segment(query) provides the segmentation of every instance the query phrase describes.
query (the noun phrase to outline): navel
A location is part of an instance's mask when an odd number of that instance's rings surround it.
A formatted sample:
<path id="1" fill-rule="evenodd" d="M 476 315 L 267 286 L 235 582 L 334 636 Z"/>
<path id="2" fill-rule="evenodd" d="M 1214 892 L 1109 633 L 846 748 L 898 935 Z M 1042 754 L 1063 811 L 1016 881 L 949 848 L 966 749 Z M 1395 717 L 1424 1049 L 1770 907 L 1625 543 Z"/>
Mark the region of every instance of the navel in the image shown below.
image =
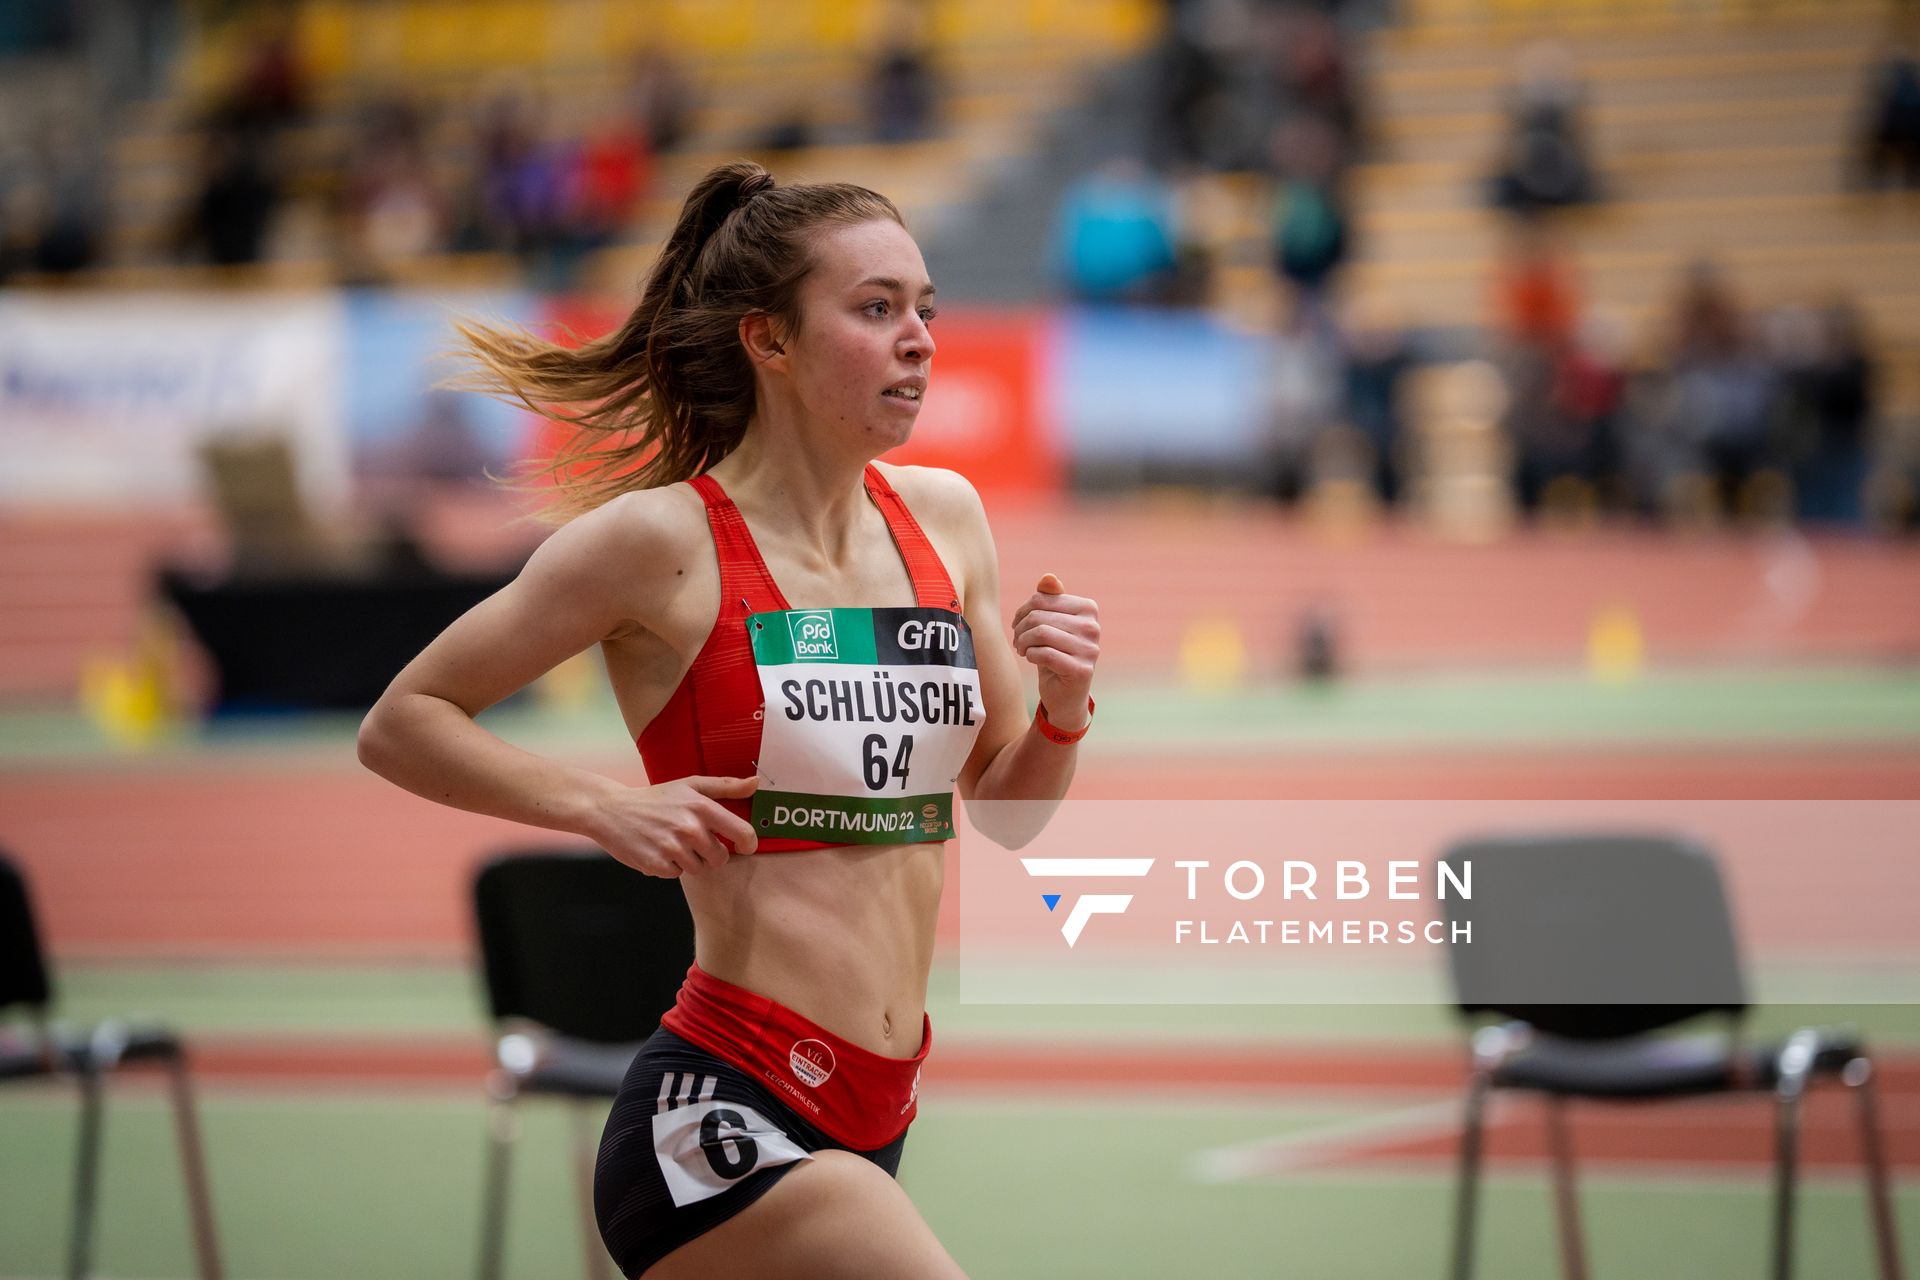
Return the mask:
<path id="1" fill-rule="evenodd" d="M 893 1025 L 891 1021 L 890 1015 L 883 1013 L 882 1020 L 882 1032 L 884 1037 L 891 1038 L 893 1031 Z"/>

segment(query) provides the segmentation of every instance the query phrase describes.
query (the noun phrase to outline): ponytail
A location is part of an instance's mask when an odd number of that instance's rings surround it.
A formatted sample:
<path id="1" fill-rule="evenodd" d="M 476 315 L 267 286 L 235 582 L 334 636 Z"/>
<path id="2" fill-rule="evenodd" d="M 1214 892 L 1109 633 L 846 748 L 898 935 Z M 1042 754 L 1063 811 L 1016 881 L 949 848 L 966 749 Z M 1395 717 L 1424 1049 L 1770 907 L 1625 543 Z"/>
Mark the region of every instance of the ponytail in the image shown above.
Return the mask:
<path id="1" fill-rule="evenodd" d="M 758 164 L 740 160 L 712 168 L 688 194 L 664 248 L 648 273 L 640 301 L 617 330 L 572 349 L 541 339 L 519 327 L 456 321 L 455 327 L 472 367 L 449 385 L 490 395 L 574 429 L 551 459 L 524 464 L 514 484 L 552 494 L 539 516 L 559 524 L 624 492 L 674 483 L 703 473 L 738 447 L 756 408 L 753 370 L 738 335 L 739 321 L 752 313 L 774 316 L 789 331 L 799 323 L 797 295 L 810 267 L 810 239 L 822 226 L 902 218 L 887 198 L 848 183 L 781 186 Z"/>

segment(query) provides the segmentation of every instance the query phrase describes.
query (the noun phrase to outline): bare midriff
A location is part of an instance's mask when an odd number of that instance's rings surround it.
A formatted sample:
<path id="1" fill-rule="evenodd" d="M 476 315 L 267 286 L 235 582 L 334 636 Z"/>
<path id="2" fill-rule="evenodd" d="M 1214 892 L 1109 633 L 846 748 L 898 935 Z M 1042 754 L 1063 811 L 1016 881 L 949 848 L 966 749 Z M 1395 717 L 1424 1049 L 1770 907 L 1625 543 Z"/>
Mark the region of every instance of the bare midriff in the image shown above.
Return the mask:
<path id="1" fill-rule="evenodd" d="M 695 920 L 697 964 L 711 975 L 778 1002 L 846 1040 L 885 1056 L 911 1059 L 921 1048 L 924 1009 L 943 875 L 942 844 L 843 847 L 734 857 L 719 869 L 681 879 Z"/>

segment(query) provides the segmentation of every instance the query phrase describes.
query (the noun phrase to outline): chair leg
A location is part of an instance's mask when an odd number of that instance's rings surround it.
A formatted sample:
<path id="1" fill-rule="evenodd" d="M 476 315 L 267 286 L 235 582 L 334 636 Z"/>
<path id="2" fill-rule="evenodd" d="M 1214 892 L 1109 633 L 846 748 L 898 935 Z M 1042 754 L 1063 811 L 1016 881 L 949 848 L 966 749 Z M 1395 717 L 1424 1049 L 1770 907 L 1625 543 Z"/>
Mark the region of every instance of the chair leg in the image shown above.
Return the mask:
<path id="1" fill-rule="evenodd" d="M 1469 1280 L 1472 1272 L 1477 1193 L 1482 1153 L 1484 1118 L 1491 1081 L 1485 1071 L 1476 1069 L 1471 1076 L 1465 1101 L 1456 1193 L 1456 1202 L 1451 1269 L 1452 1280 Z"/>
<path id="2" fill-rule="evenodd" d="M 1881 1280 L 1902 1280 L 1902 1266 L 1898 1248 L 1884 1144 L 1880 1127 L 1870 1059 L 1863 1055 L 1850 1061 L 1842 1071 L 1842 1081 L 1852 1088 L 1858 1100 L 1863 1160 L 1866 1171 L 1870 1217 L 1874 1236 Z"/>
<path id="3" fill-rule="evenodd" d="M 510 1076 L 505 1071 L 495 1071 L 490 1077 L 489 1149 L 484 1179 L 480 1251 L 478 1270 L 480 1280 L 498 1280 L 502 1270 L 510 1154 L 517 1135 L 518 1118 L 513 1105 L 517 1091 Z"/>
<path id="4" fill-rule="evenodd" d="M 1795 1197 L 1797 1181 L 1798 1126 L 1801 1091 L 1798 1081 L 1783 1082 L 1777 1093 L 1777 1143 L 1772 1273 L 1774 1280 L 1789 1280 L 1792 1274 Z"/>
<path id="5" fill-rule="evenodd" d="M 183 1168 L 196 1255 L 202 1280 L 221 1280 L 222 1272 L 202 1145 L 200 1140 L 193 1094 L 185 1056 L 172 1057 L 169 1063 L 177 1137 Z"/>
<path id="6" fill-rule="evenodd" d="M 578 1203 L 581 1216 L 582 1246 L 589 1280 L 611 1280 L 610 1258 L 599 1232 L 594 1204 L 593 1184 L 597 1150 L 597 1144 L 589 1122 L 589 1113 L 585 1103 L 576 1100 L 570 1106 L 574 1143 Z"/>
<path id="7" fill-rule="evenodd" d="M 91 1273 L 94 1216 L 98 1183 L 98 1168 L 104 1118 L 104 1081 L 96 1069 L 89 1064 L 81 1066 L 77 1074 L 81 1104 L 67 1275 L 70 1280 L 83 1280 Z"/>
<path id="8" fill-rule="evenodd" d="M 1544 1096 L 1553 1174 L 1556 1218 L 1561 1245 L 1563 1270 L 1566 1280 L 1585 1280 L 1586 1272 L 1584 1241 L 1576 1190 L 1571 1142 L 1566 1121 L 1565 1099 L 1549 1094 Z"/>

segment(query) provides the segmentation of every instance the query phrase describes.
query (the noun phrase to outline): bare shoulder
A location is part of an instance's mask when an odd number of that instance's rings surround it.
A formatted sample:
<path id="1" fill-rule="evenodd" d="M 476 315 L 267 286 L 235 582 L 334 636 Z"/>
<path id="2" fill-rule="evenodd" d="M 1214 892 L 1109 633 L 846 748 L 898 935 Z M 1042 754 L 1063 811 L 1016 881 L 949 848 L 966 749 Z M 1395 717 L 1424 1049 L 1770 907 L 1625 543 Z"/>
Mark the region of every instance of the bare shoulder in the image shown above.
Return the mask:
<path id="1" fill-rule="evenodd" d="M 704 507 L 697 495 L 681 485 L 625 492 L 559 527 L 544 542 L 535 558 L 590 574 L 596 570 L 626 577 L 656 561 L 693 548 L 705 535 Z"/>
<path id="2" fill-rule="evenodd" d="M 969 541 L 986 532 L 987 522 L 983 503 L 973 484 L 958 472 L 943 468 L 876 463 L 882 474 L 901 496 L 924 527 L 940 529 L 956 539 Z"/>
<path id="3" fill-rule="evenodd" d="M 661 588 L 698 561 L 708 538 L 703 502 L 688 487 L 678 485 L 624 493 L 560 526 L 542 543 L 521 573 L 521 584 L 532 593 L 549 599 L 591 597 L 613 607 L 630 623 L 650 624 L 644 602 L 661 599 Z"/>

